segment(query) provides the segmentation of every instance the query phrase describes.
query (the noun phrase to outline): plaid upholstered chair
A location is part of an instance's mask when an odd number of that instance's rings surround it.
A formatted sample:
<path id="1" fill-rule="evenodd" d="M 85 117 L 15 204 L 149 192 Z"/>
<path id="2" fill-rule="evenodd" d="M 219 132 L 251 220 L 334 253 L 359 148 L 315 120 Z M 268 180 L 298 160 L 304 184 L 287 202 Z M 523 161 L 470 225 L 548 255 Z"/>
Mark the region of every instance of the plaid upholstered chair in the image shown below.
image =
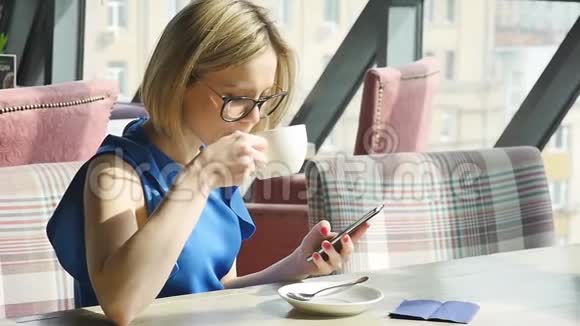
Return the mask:
<path id="1" fill-rule="evenodd" d="M 466 257 L 554 245 L 554 229 L 550 197 L 540 152 L 532 146 L 471 151 L 430 153 L 401 153 L 367 156 L 341 156 L 310 162 L 306 167 L 308 186 L 309 222 L 311 227 L 323 217 L 330 221 L 333 230 L 341 230 L 380 202 L 385 204 L 384 211 L 371 221 L 371 228 L 358 244 L 353 259 L 343 267 L 345 272 L 364 271 L 447 260 Z"/>
<path id="2" fill-rule="evenodd" d="M 45 86 L 0 90 L 0 300 L 0 318 L 9 318 L 75 308 L 73 280 L 60 265 L 46 235 L 46 224 L 72 178 L 85 160 L 92 156 L 106 135 L 109 119 L 118 93 L 116 82 L 106 81 L 78 81 Z"/>
<path id="3" fill-rule="evenodd" d="M 45 313 L 60 310 L 74 309 L 74 293 L 73 280 L 60 265 L 46 235 L 46 224 L 68 185 L 83 162 L 64 162 L 24 165 L 0 168 L 0 179 L 5 186 L 0 187 L 0 266 L 2 282 L 0 284 L 0 318 L 6 318 Z"/>

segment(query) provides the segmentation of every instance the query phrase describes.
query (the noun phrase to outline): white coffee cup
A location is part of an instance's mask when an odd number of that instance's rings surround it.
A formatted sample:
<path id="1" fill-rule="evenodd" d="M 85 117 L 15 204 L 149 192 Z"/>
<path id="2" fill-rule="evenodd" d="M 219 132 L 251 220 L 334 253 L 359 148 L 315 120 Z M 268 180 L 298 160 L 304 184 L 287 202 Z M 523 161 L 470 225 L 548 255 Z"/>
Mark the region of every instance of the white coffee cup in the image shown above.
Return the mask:
<path id="1" fill-rule="evenodd" d="M 258 179 L 266 179 L 275 177 L 286 176 L 298 173 L 304 162 L 307 152 L 308 144 L 306 128 L 303 124 L 278 128 L 257 133 L 257 135 L 263 137 L 267 140 L 269 145 L 265 153 L 268 159 L 268 163 L 265 166 L 259 167 L 255 173 Z"/>

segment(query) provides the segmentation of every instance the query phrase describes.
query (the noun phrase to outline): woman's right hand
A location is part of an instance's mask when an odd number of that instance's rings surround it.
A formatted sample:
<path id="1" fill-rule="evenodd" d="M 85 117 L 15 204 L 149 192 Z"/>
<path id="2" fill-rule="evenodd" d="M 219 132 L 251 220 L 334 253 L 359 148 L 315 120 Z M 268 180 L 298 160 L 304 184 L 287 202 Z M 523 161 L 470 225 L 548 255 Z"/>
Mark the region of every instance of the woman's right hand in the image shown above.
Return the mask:
<path id="1" fill-rule="evenodd" d="M 242 184 L 245 178 L 259 167 L 267 163 L 267 158 L 265 154 L 268 144 L 266 140 L 262 137 L 238 131 L 233 133 L 223 137 L 208 146 L 188 164 L 188 168 L 196 169 L 200 178 L 210 190 L 215 188 L 232 186 Z"/>

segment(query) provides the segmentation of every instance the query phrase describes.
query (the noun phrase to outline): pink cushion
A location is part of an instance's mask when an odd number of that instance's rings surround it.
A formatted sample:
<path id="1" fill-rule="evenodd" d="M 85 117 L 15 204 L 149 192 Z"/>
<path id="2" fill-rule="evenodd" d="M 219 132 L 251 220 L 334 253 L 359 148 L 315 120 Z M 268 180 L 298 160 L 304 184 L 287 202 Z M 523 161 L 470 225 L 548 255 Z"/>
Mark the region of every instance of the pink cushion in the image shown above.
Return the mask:
<path id="1" fill-rule="evenodd" d="M 0 90 L 0 167 L 38 163 L 80 161 L 90 158 L 96 151 L 105 136 L 111 110 L 118 94 L 116 81 L 79 81 L 47 86 Z"/>

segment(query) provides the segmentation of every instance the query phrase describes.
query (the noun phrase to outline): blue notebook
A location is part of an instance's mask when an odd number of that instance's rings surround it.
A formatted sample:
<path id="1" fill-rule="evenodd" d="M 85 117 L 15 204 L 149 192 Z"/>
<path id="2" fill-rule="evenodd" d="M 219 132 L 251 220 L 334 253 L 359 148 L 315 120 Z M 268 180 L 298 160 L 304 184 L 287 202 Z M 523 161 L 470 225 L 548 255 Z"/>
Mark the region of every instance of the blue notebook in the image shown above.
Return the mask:
<path id="1" fill-rule="evenodd" d="M 404 300 L 397 308 L 395 311 L 389 314 L 390 318 L 436 321 L 443 321 L 466 324 L 470 322 L 480 309 L 478 305 L 473 303 L 457 301 L 448 301 L 443 303 L 435 300 Z"/>

